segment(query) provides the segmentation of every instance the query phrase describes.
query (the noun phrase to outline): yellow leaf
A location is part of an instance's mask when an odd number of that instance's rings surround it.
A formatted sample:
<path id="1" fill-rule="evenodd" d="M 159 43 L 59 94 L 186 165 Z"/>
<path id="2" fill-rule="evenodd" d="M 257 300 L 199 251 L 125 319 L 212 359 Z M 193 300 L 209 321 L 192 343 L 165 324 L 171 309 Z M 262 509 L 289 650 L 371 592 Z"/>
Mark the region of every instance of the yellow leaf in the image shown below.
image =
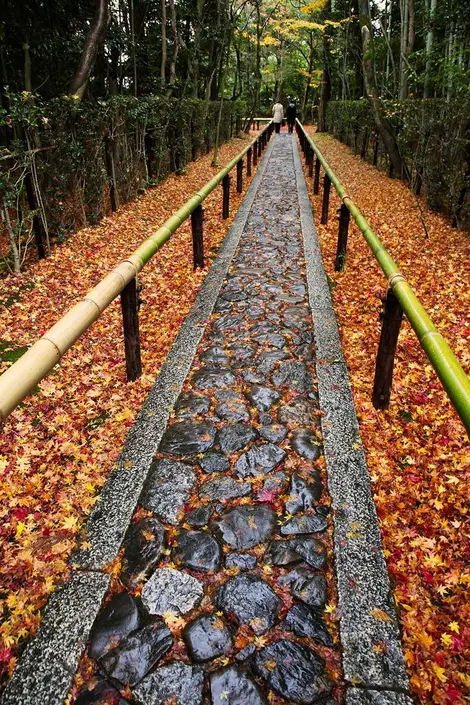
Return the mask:
<path id="1" fill-rule="evenodd" d="M 446 646 L 450 646 L 452 643 L 452 638 L 449 634 L 445 633 L 444 632 L 441 636 L 441 640 L 444 645 Z"/>
<path id="2" fill-rule="evenodd" d="M 459 631 L 459 624 L 456 622 L 454 621 L 449 624 L 449 626 L 450 630 L 456 632 L 457 634 L 461 633 Z"/>
<path id="3" fill-rule="evenodd" d="M 17 539 L 21 536 L 24 531 L 26 527 L 26 525 L 21 521 L 19 521 L 17 525 L 16 530 L 15 538 Z"/>
<path id="4" fill-rule="evenodd" d="M 74 529 L 76 526 L 78 521 L 77 517 L 71 516 L 67 517 L 66 517 L 62 524 L 62 528 L 67 529 Z"/>

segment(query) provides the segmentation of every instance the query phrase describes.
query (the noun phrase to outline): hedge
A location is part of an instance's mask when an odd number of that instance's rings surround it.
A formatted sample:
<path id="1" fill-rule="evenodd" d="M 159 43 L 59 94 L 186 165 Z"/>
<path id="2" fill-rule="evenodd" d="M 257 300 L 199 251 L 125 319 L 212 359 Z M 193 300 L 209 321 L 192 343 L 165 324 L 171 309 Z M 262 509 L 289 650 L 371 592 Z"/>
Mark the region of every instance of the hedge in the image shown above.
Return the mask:
<path id="1" fill-rule="evenodd" d="M 120 96 L 93 104 L 80 102 L 70 97 L 64 97 L 44 102 L 26 92 L 8 96 L 8 109 L 0 109 L 0 206 L 8 208 L 11 222 L 18 240 L 24 239 L 33 219 L 44 234 L 60 241 L 84 225 L 96 223 L 110 211 L 129 201 L 149 185 L 156 184 L 172 172 L 182 172 L 187 163 L 214 146 L 220 103 L 193 99 L 137 98 Z M 226 141 L 240 125 L 245 109 L 242 102 L 223 101 L 220 141 Z"/>
<path id="2" fill-rule="evenodd" d="M 454 225 L 470 227 L 470 204 L 468 195 L 470 180 L 470 103 L 451 103 L 438 99 L 426 100 L 410 99 L 402 102 L 384 101 L 387 116 L 393 127 L 399 148 L 409 170 L 412 187 L 419 193 L 422 189 L 429 207 L 452 216 Z M 391 170 L 389 158 L 378 136 L 368 100 L 356 101 L 331 101 L 327 108 L 327 128 L 334 136 L 347 144 L 358 154 L 382 168 Z"/>

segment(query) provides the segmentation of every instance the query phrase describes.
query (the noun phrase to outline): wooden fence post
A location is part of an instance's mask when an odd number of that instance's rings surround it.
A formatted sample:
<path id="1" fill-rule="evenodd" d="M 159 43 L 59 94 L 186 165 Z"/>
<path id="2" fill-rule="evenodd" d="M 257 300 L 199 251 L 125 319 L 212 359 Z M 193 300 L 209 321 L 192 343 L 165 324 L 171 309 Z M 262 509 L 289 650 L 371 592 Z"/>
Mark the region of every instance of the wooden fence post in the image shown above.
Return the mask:
<path id="1" fill-rule="evenodd" d="M 236 187 L 237 193 L 242 193 L 243 189 L 243 169 L 244 163 L 242 158 L 237 164 L 237 185 Z"/>
<path id="2" fill-rule="evenodd" d="M 223 193 L 223 197 L 222 218 L 226 220 L 229 216 L 230 187 L 230 176 L 227 174 L 223 179 L 222 183 Z"/>
<path id="3" fill-rule="evenodd" d="M 339 214 L 339 222 L 338 237 L 336 258 L 335 267 L 335 271 L 343 271 L 345 266 L 345 262 L 347 250 L 348 231 L 350 218 L 350 213 L 348 209 L 343 203 L 341 206 Z"/>
<path id="4" fill-rule="evenodd" d="M 258 146 L 257 142 L 254 143 L 253 156 L 253 165 L 256 166 L 258 161 Z"/>
<path id="5" fill-rule="evenodd" d="M 316 196 L 319 192 L 321 163 L 319 158 L 318 157 L 315 163 L 314 178 L 314 187 L 313 191 Z"/>
<path id="6" fill-rule="evenodd" d="M 329 201 L 331 182 L 328 174 L 325 174 L 324 179 L 324 185 L 322 206 L 321 223 L 325 225 L 328 223 L 328 217 Z"/>
<path id="7" fill-rule="evenodd" d="M 136 278 L 133 278 L 125 287 L 122 291 L 120 297 L 122 311 L 126 362 L 126 373 L 127 381 L 135 381 L 142 373 L 140 342 L 138 310 L 139 305 Z"/>
<path id="8" fill-rule="evenodd" d="M 385 409 L 389 407 L 393 373 L 394 361 L 399 333 L 403 316 L 403 311 L 399 302 L 392 289 L 389 289 L 384 304 L 384 310 L 382 316 L 382 327 L 376 362 L 374 385 L 372 396 L 372 400 L 373 404 L 376 409 Z"/>
<path id="9" fill-rule="evenodd" d="M 247 177 L 250 177 L 252 174 L 252 156 L 253 152 L 251 146 L 248 150 L 247 155 Z"/>
<path id="10" fill-rule="evenodd" d="M 193 254 L 194 270 L 198 267 L 204 268 L 203 228 L 203 209 L 201 205 L 198 205 L 191 214 L 191 222 L 193 246 Z"/>
<path id="11" fill-rule="evenodd" d="M 311 178 L 313 176 L 314 162 L 314 154 L 315 154 L 313 149 L 310 145 L 308 155 L 308 176 Z"/>
<path id="12" fill-rule="evenodd" d="M 262 136 L 260 136 L 260 138 L 258 140 L 258 158 L 261 158 L 262 154 Z"/>

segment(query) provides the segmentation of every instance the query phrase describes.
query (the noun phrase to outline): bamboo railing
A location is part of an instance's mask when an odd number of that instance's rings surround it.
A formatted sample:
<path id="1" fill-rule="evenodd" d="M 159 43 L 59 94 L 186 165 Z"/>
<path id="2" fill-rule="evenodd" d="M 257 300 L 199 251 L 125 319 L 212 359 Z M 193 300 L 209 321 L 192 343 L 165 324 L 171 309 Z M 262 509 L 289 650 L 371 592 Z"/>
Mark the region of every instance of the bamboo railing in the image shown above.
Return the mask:
<path id="1" fill-rule="evenodd" d="M 0 376 L 0 422 L 5 421 L 8 416 L 28 395 L 31 391 L 53 368 L 64 354 L 101 315 L 114 299 L 121 295 L 126 353 L 127 380 L 136 379 L 140 373 L 140 347 L 138 323 L 138 303 L 136 293 L 136 275 L 170 238 L 188 217 L 192 218 L 194 266 L 203 266 L 202 217 L 202 202 L 222 181 L 223 187 L 223 217 L 228 217 L 231 170 L 237 166 L 237 190 L 242 191 L 240 164 L 246 155 L 247 176 L 251 175 L 252 163 L 256 164 L 272 133 L 271 121 L 242 151 L 197 192 L 150 237 L 112 271 L 78 303 L 74 306 L 51 328 L 16 362 Z"/>
<path id="2" fill-rule="evenodd" d="M 339 219 L 338 243 L 335 269 L 340 270 L 344 268 L 346 254 L 349 214 L 353 217 L 358 227 L 387 278 L 387 287 L 388 291 L 383 325 L 377 360 L 373 399 L 377 408 L 387 408 L 390 391 L 393 362 L 401 319 L 401 313 L 405 314 L 421 345 L 459 415 L 468 434 L 470 435 L 470 380 L 446 341 L 437 329 L 399 268 L 371 226 L 347 193 L 345 188 L 333 171 L 311 136 L 307 134 L 302 124 L 297 120 L 296 125 L 300 143 L 309 167 L 309 173 L 314 179 L 314 194 L 319 192 L 320 166 L 325 171 L 323 196 L 322 223 L 327 222 L 330 184 L 334 186 L 342 204 Z M 377 390 L 380 385 L 385 388 L 383 404 L 379 403 Z M 400 309 L 398 313 L 391 297 L 395 297 Z M 386 375 L 385 384 L 381 376 L 381 371 Z M 313 162 L 316 154 L 315 169 Z"/>

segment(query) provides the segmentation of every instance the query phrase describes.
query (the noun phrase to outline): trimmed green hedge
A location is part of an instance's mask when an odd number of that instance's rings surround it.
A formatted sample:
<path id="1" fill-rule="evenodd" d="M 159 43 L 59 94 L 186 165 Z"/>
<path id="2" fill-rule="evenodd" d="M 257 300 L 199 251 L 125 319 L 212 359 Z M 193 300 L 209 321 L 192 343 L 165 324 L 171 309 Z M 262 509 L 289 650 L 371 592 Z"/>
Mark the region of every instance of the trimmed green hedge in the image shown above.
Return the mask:
<path id="1" fill-rule="evenodd" d="M 214 145 L 220 103 L 191 99 L 181 99 L 117 97 L 94 104 L 80 102 L 66 96 L 45 103 L 27 93 L 9 95 L 9 110 L 0 109 L 0 198 L 9 208 L 17 236 L 22 237 L 20 228 L 27 230 L 35 211 L 49 234 L 60 240 L 87 224 L 96 223 L 111 210 L 132 199 L 148 185 L 157 183 L 173 172 L 181 173 L 188 162 L 209 151 Z M 227 141 L 240 125 L 246 109 L 242 102 L 223 101 L 220 142 Z M 32 204 L 25 185 L 28 175 L 32 181 L 35 200 Z"/>
<path id="2" fill-rule="evenodd" d="M 456 225 L 469 227 L 470 223 L 470 205 L 468 196 L 470 179 L 470 105 L 462 103 L 449 103 L 443 100 L 409 100 L 403 101 L 384 101 L 386 112 L 395 132 L 399 148 L 410 172 L 413 188 L 418 192 L 422 190 L 430 207 L 450 215 Z M 327 128 L 335 137 L 349 145 L 354 151 L 382 168 L 390 170 L 389 158 L 379 139 L 368 101 L 364 99 L 359 101 L 330 101 L 327 110 Z"/>

